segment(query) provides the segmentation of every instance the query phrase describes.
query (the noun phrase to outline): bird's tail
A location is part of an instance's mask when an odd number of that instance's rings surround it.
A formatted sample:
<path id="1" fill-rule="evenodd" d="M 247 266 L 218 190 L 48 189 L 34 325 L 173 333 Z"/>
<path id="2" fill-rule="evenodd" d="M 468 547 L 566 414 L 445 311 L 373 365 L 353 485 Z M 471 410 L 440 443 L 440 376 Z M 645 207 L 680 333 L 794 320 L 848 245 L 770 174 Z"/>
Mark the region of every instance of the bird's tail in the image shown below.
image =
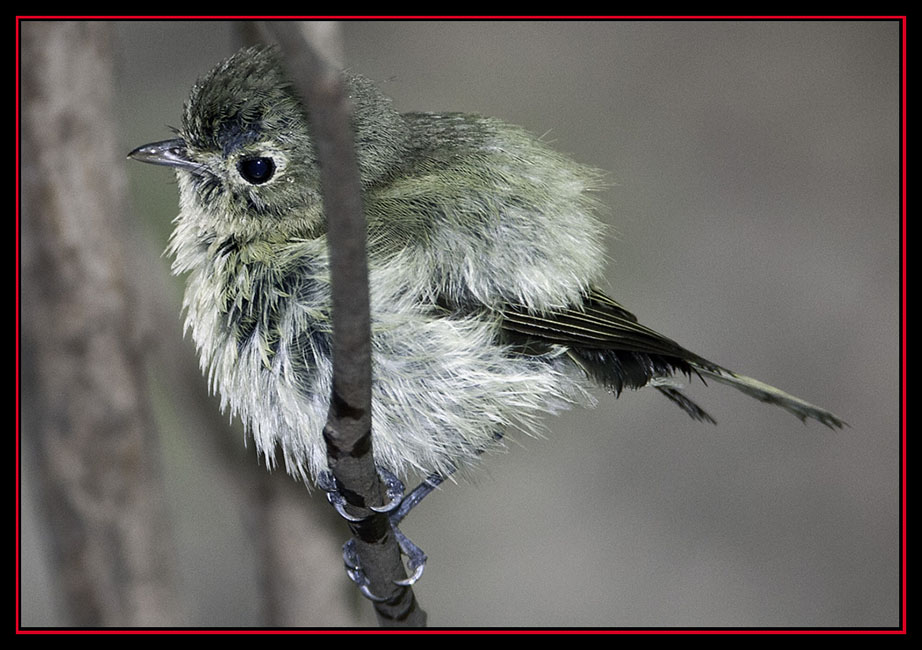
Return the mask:
<path id="1" fill-rule="evenodd" d="M 715 365 L 701 366 L 692 362 L 693 367 L 705 378 L 711 378 L 721 383 L 727 384 L 748 395 L 761 401 L 779 406 L 792 413 L 804 422 L 810 417 L 834 429 L 848 425 L 845 421 L 830 412 L 820 408 L 763 382 L 728 370 Z"/>

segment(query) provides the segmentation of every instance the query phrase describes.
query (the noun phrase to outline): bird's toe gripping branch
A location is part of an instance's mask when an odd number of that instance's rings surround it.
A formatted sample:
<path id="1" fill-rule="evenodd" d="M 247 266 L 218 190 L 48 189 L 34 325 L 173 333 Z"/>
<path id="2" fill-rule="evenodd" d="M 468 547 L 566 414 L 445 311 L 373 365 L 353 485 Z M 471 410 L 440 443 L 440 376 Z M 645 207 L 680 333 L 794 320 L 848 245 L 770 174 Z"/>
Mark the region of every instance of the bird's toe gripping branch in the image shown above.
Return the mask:
<path id="1" fill-rule="evenodd" d="M 429 477 L 404 497 L 404 485 L 394 474 L 385 468 L 379 467 L 378 471 L 386 487 L 387 501 L 383 506 L 369 508 L 375 512 L 387 515 L 391 528 L 402 554 L 407 557 L 407 568 L 410 575 L 405 579 L 393 581 L 398 585 L 405 587 L 415 584 L 423 573 L 427 559 L 426 554 L 397 527 L 413 507 L 445 479 L 437 474 Z M 370 582 L 361 565 L 356 548 L 356 541 L 354 537 L 344 544 L 343 555 L 346 571 L 350 578 L 367 598 L 373 601 L 382 602 L 388 599 L 376 595 L 369 589 Z M 342 517 L 351 523 L 359 523 L 367 518 L 353 516 L 346 511 L 346 500 L 338 487 L 336 480 L 331 473 L 324 473 L 318 480 L 319 487 L 326 491 L 328 500 Z"/>

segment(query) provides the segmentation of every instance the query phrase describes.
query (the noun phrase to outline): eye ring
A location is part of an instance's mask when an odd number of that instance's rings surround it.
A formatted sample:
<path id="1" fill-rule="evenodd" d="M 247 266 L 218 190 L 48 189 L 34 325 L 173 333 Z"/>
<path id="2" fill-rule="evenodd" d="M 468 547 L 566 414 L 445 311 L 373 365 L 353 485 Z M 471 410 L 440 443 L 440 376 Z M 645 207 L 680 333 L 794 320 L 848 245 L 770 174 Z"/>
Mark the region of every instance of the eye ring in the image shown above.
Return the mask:
<path id="1" fill-rule="evenodd" d="M 260 156 L 261 157 L 244 158 L 237 163 L 237 169 L 242 178 L 247 182 L 254 185 L 259 185 L 268 182 L 275 175 L 276 167 L 274 160 L 270 157 Z"/>

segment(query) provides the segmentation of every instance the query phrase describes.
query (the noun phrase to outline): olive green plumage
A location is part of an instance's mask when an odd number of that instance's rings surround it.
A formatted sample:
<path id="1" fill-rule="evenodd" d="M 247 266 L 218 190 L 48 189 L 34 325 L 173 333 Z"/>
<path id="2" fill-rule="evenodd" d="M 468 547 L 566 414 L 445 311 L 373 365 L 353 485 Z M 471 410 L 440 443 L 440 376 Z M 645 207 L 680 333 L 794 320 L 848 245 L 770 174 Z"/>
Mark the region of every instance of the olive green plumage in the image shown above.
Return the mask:
<path id="1" fill-rule="evenodd" d="M 360 76 L 348 75 L 368 232 L 373 358 L 373 440 L 377 462 L 395 471 L 445 472 L 473 462 L 508 426 L 535 433 L 544 414 L 591 400 L 586 388 L 597 382 L 616 392 L 651 384 L 697 419 L 712 419 L 679 391 L 670 378 L 674 373 L 708 375 L 754 396 L 833 427 L 843 424 L 837 417 L 771 387 L 723 369 L 638 323 L 635 317 L 597 289 L 603 270 L 602 229 L 592 191 L 600 187 L 600 174 L 565 157 L 521 129 L 490 118 L 463 114 L 398 113 L 372 83 Z M 227 407 L 248 425 L 259 451 L 273 463 L 279 447 L 290 472 L 308 480 L 327 467 L 322 435 L 331 388 L 328 256 L 317 163 L 304 108 L 285 78 L 274 49 L 245 49 L 219 65 L 194 86 L 176 139 L 139 148 L 132 157 L 177 168 L 181 209 L 169 247 L 175 272 L 189 274 L 184 303 L 187 322 L 211 382 Z"/>

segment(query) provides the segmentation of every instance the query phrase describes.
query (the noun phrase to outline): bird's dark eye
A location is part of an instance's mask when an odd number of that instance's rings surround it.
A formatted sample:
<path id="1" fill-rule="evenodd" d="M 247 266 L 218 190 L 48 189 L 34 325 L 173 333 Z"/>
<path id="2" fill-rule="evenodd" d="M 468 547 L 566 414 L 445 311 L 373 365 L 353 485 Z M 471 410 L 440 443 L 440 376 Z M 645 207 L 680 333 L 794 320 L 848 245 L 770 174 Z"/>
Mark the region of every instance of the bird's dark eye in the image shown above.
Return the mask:
<path id="1" fill-rule="evenodd" d="M 239 172 L 243 179 L 252 184 L 257 185 L 262 184 L 268 181 L 273 177 L 276 168 L 273 160 L 268 157 L 245 158 L 239 162 L 237 166 Z"/>

